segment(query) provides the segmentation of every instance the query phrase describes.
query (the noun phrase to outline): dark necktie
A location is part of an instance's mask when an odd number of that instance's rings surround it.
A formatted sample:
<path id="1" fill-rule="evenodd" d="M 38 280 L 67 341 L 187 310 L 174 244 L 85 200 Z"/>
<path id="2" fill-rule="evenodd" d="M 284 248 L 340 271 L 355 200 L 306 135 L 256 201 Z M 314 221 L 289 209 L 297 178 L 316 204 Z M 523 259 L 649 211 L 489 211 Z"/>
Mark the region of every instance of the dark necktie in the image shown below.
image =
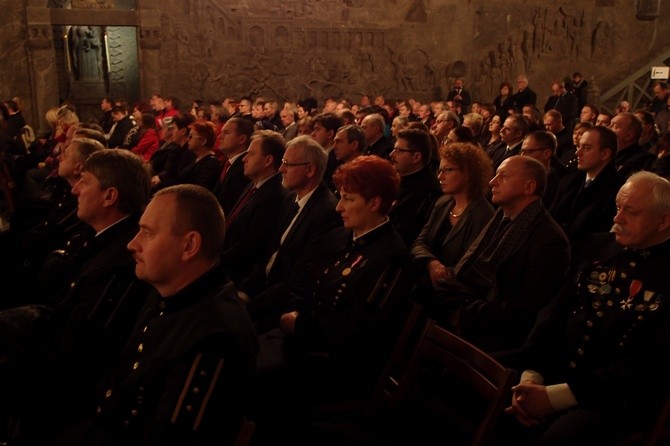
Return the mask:
<path id="1" fill-rule="evenodd" d="M 225 178 L 228 171 L 231 166 L 231 164 L 229 160 L 226 160 L 226 161 L 223 166 L 220 176 L 219 182 L 222 182 Z"/>
<path id="2" fill-rule="evenodd" d="M 257 190 L 255 186 L 249 189 L 238 201 L 235 206 L 226 220 L 226 229 L 228 229 L 233 222 L 248 203 Z"/>

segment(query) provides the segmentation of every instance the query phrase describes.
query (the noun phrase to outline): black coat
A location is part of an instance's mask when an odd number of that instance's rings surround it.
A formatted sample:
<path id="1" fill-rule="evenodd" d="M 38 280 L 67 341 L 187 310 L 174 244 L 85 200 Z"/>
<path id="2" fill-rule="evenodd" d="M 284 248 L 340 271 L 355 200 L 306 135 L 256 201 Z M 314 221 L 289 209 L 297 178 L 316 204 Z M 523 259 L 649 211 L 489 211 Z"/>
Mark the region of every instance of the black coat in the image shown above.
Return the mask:
<path id="1" fill-rule="evenodd" d="M 246 277 L 251 271 L 255 263 L 261 261 L 268 249 L 276 224 L 276 219 L 279 214 L 284 199 L 288 193 L 283 187 L 281 174 L 275 174 L 266 181 L 258 190 L 230 224 L 227 230 L 223 252 L 221 256 L 222 264 L 233 282 L 237 283 Z M 250 183 L 241 194 L 243 195 L 254 185 Z"/>
<path id="2" fill-rule="evenodd" d="M 256 365 L 257 337 L 249 318 L 237 298 L 234 287 L 220 267 L 216 267 L 174 295 L 163 298 L 155 292 L 141 311 L 135 327 L 116 367 L 100 385 L 96 400 L 96 418 L 85 444 L 98 445 L 149 445 L 190 444 L 194 445 L 231 444 L 246 410 Z"/>
<path id="3" fill-rule="evenodd" d="M 231 165 L 223 181 L 219 181 L 215 187 L 214 192 L 226 215 L 229 215 L 245 187 L 250 183 L 250 179 L 244 175 L 244 170 L 243 159 L 246 153 L 245 151 L 244 154 L 240 155 Z"/>
<path id="4" fill-rule="evenodd" d="M 251 297 L 251 301 L 247 303 L 247 308 L 255 322 L 261 319 L 269 324 L 276 326 L 282 313 L 287 309 L 289 293 L 293 285 L 303 277 L 309 264 L 322 256 L 322 245 L 328 233 L 343 224 L 341 218 L 335 210 L 338 201 L 322 182 L 304 206 L 281 245 L 279 241 L 293 218 L 292 209 L 295 203 L 295 193 L 288 194 L 282 204 L 276 230 L 268 245 L 269 248 L 261 261 L 257 262 L 250 274 L 238 284 L 238 289 Z M 266 267 L 271 257 L 275 252 L 277 253 L 270 270 L 266 275 Z"/>
<path id="5" fill-rule="evenodd" d="M 401 177 L 400 190 L 391 210 L 389 216 L 394 227 L 404 241 L 407 246 L 411 246 L 428 220 L 436 200 L 442 196 L 442 190 L 436 176 L 426 167 L 411 174 Z"/>
<path id="6" fill-rule="evenodd" d="M 584 188 L 586 173 L 582 171 L 575 172 L 567 175 L 561 180 L 550 212 L 557 223 L 561 226 L 572 243 L 577 242 L 587 234 L 599 232 L 606 232 L 610 230 L 616 210 L 615 198 L 624 181 L 615 171 L 613 163 L 609 163 L 595 178 L 588 188 Z"/>

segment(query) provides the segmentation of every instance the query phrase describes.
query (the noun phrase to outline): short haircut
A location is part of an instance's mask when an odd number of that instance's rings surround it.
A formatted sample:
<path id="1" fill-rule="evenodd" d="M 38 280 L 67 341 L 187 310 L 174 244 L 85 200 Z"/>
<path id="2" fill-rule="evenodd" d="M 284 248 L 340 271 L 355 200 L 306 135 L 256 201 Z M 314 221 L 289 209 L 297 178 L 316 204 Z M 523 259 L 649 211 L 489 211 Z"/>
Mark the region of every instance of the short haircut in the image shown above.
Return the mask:
<path id="1" fill-rule="evenodd" d="M 489 182 L 493 176 L 493 164 L 491 158 L 482 149 L 471 143 L 465 143 L 458 142 L 445 145 L 440 149 L 440 157 L 455 164 L 469 176 L 468 186 L 469 190 L 468 193 L 471 199 L 479 196 L 487 190 Z"/>
<path id="2" fill-rule="evenodd" d="M 555 109 L 551 109 L 546 112 L 544 116 L 549 117 L 550 117 L 556 121 L 561 122 L 562 124 L 563 120 L 562 114 L 557 110 Z"/>
<path id="3" fill-rule="evenodd" d="M 589 129 L 595 127 L 595 126 L 596 125 L 589 121 L 582 121 L 584 122 L 580 122 L 576 123 L 573 129 L 573 133 L 577 130 L 584 128 L 585 129 Z"/>
<path id="4" fill-rule="evenodd" d="M 112 114 L 116 113 L 120 113 L 125 115 L 128 112 L 126 107 L 121 105 L 114 105 L 111 110 Z"/>
<path id="5" fill-rule="evenodd" d="M 512 123 L 514 130 L 521 131 L 524 136 L 528 133 L 529 129 L 529 125 L 528 123 L 521 114 L 513 114 L 509 115 L 507 119 L 510 119 Z"/>
<path id="6" fill-rule="evenodd" d="M 84 162 L 94 153 L 98 151 L 104 150 L 107 148 L 102 143 L 97 140 L 86 137 L 77 137 L 79 138 L 74 138 L 67 150 L 69 150 L 73 147 L 76 147 L 76 156 L 79 162 Z"/>
<path id="7" fill-rule="evenodd" d="M 626 129 L 632 130 L 634 134 L 634 138 L 637 140 L 639 139 L 642 133 L 643 129 L 643 121 L 633 113 L 629 112 L 621 112 L 620 115 L 628 117 L 628 123 Z"/>
<path id="8" fill-rule="evenodd" d="M 108 148 L 108 141 L 102 132 L 95 130 L 82 127 L 78 127 L 74 132 L 75 138 L 80 140 L 83 139 L 87 139 L 96 141 L 101 144 L 104 148 Z M 78 137 L 77 135 L 82 135 Z"/>
<path id="9" fill-rule="evenodd" d="M 86 161 L 82 171 L 89 172 L 97 178 L 102 189 L 115 188 L 118 193 L 118 202 L 117 206 L 120 211 L 127 214 L 139 213 L 143 210 L 150 198 L 150 184 L 151 176 L 149 164 L 145 162 L 135 154 L 127 150 L 110 150 L 95 151 Z"/>
<path id="10" fill-rule="evenodd" d="M 598 134 L 598 138 L 599 146 L 601 151 L 607 148 L 611 149 L 612 155 L 613 160 L 618 150 L 618 142 L 616 133 L 611 129 L 607 127 L 601 126 L 593 126 L 593 127 L 586 129 L 584 133 L 589 132 L 594 132 Z"/>
<path id="11" fill-rule="evenodd" d="M 475 135 L 472 129 L 468 127 L 462 125 L 450 130 L 455 134 L 458 139 L 458 142 L 475 142 L 476 140 Z"/>
<path id="12" fill-rule="evenodd" d="M 538 130 L 528 134 L 525 139 L 532 138 L 541 148 L 545 148 L 551 150 L 554 155 L 557 149 L 557 141 L 556 136 L 552 133 L 548 131 L 544 130 Z"/>
<path id="13" fill-rule="evenodd" d="M 229 123 L 236 124 L 236 133 L 239 135 L 247 135 L 247 148 L 252 136 L 255 130 L 254 124 L 249 120 L 237 117 L 233 117 L 226 122 Z"/>
<path id="14" fill-rule="evenodd" d="M 273 166 L 278 170 L 281 165 L 286 146 L 285 141 L 280 133 L 272 130 L 258 130 L 252 137 L 252 141 L 257 139 L 261 141 L 261 152 L 265 155 L 273 156 Z"/>
<path id="15" fill-rule="evenodd" d="M 457 114 L 451 111 L 446 111 L 441 114 L 444 118 L 446 121 L 450 121 L 454 123 L 456 127 L 460 126 L 461 122 L 460 119 Z"/>
<path id="16" fill-rule="evenodd" d="M 398 132 L 397 139 L 402 139 L 407 141 L 408 148 L 420 153 L 422 157 L 422 162 L 426 165 L 430 163 L 432 156 L 432 145 L 428 133 L 419 129 L 405 129 Z"/>
<path id="17" fill-rule="evenodd" d="M 482 114 L 472 112 L 465 115 L 463 121 L 467 120 L 471 122 L 472 128 L 473 133 L 477 134 L 481 131 L 483 124 L 484 120 Z"/>
<path id="18" fill-rule="evenodd" d="M 337 113 L 343 123 L 346 122 L 352 123 L 355 122 L 356 117 L 354 113 L 349 109 L 344 109 L 337 112 Z"/>
<path id="19" fill-rule="evenodd" d="M 364 121 L 368 122 L 368 123 L 373 125 L 378 129 L 380 133 L 383 133 L 386 126 L 386 122 L 382 114 L 378 113 L 374 113 L 367 115 L 364 119 Z"/>
<path id="20" fill-rule="evenodd" d="M 318 123 L 328 131 L 333 131 L 333 136 L 342 125 L 342 120 L 336 113 L 330 112 L 318 114 L 314 118 L 314 124 Z"/>
<path id="21" fill-rule="evenodd" d="M 342 165 L 335 171 L 332 178 L 336 187 L 350 193 L 360 194 L 367 202 L 376 197 L 380 197 L 380 212 L 387 215 L 398 194 L 400 186 L 400 176 L 389 161 L 374 155 L 362 155 L 349 162 Z"/>
<path id="22" fill-rule="evenodd" d="M 190 184 L 178 184 L 157 191 L 154 196 L 174 194 L 176 199 L 176 210 L 171 219 L 172 234 L 181 235 L 193 230 L 201 235 L 201 246 L 200 251 L 205 258 L 209 260 L 217 259 L 223 249 L 225 237 L 225 220 L 224 213 L 215 196 L 208 190 L 200 185 Z"/>
<path id="23" fill-rule="evenodd" d="M 189 126 L 190 130 L 198 133 L 198 135 L 204 138 L 206 147 L 214 147 L 216 140 L 216 132 L 214 124 L 208 121 L 202 120 L 197 120 Z"/>
<path id="24" fill-rule="evenodd" d="M 541 197 L 544 195 L 547 183 L 547 170 L 542 163 L 534 158 L 527 156 L 518 155 L 523 161 L 523 168 L 525 173 L 528 178 L 535 181 L 536 186 L 534 194 Z"/>
<path id="25" fill-rule="evenodd" d="M 670 212 L 670 182 L 666 179 L 654 173 L 647 171 L 640 171 L 633 174 L 627 179 L 626 183 L 643 183 L 652 188 L 652 207 L 655 213 L 659 216 Z"/>
<path id="26" fill-rule="evenodd" d="M 367 142 L 362 128 L 356 125 L 347 125 L 340 128 L 337 132 L 338 133 L 342 132 L 346 137 L 349 144 L 355 141 L 358 142 L 358 149 L 362 155 L 363 154 L 366 153 L 367 147 Z"/>
<path id="27" fill-rule="evenodd" d="M 173 117 L 172 122 L 176 127 L 177 129 L 181 129 L 188 128 L 194 121 L 194 117 L 190 114 L 184 114 L 182 115 Z"/>
<path id="28" fill-rule="evenodd" d="M 592 104 L 586 104 L 582 107 L 585 108 L 589 108 L 596 116 L 601 113 L 600 112 L 598 107 Z"/>
<path id="29" fill-rule="evenodd" d="M 294 147 L 298 148 L 306 162 L 309 162 L 316 167 L 317 175 L 319 180 L 323 179 L 327 163 L 328 157 L 323 147 L 318 142 L 308 135 L 298 135 L 286 144 L 286 149 Z"/>

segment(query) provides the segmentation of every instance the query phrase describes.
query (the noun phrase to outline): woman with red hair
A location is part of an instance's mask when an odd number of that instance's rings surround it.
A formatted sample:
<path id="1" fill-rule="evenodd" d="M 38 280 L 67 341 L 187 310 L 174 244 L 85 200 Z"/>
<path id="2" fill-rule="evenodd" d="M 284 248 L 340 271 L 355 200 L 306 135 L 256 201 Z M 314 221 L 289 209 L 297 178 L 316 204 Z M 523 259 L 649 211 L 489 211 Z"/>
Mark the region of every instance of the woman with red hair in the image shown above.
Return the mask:
<path id="1" fill-rule="evenodd" d="M 191 152 L 195 154 L 195 159 L 190 165 L 180 172 L 177 178 L 177 184 L 198 184 L 212 191 L 216 185 L 222 168 L 221 163 L 214 153 L 214 146 L 216 138 L 214 124 L 205 120 L 198 120 L 189 125 L 188 148 Z"/>
<path id="2" fill-rule="evenodd" d="M 343 226 L 324 239 L 305 274 L 302 283 L 294 288 L 289 309 L 280 319 L 280 327 L 260 336 L 258 395 L 258 413 L 267 429 L 283 429 L 302 417 L 304 410 L 319 402 L 364 397 L 370 393 L 387 359 L 406 314 L 409 291 L 413 285 L 410 275 L 408 248 L 390 223 L 388 214 L 399 190 L 400 177 L 388 160 L 372 155 L 358 157 L 338 168 L 333 177 L 341 197 L 336 208 L 343 220 Z M 281 431 L 259 432 L 259 436 L 280 437 Z"/>

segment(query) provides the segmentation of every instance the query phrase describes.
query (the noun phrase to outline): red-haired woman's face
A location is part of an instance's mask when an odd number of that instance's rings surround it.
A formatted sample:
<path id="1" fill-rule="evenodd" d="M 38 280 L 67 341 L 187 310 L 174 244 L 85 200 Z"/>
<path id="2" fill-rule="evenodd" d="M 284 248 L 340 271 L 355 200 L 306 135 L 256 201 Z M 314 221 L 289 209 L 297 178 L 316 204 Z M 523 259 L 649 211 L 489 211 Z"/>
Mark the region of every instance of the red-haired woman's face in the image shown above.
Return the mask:
<path id="1" fill-rule="evenodd" d="M 375 210 L 374 199 L 367 202 L 360 194 L 348 192 L 341 188 L 340 193 L 340 199 L 336 208 L 342 218 L 344 227 L 354 232 L 354 234 L 361 234 L 376 226 L 378 220 L 378 214 Z"/>

